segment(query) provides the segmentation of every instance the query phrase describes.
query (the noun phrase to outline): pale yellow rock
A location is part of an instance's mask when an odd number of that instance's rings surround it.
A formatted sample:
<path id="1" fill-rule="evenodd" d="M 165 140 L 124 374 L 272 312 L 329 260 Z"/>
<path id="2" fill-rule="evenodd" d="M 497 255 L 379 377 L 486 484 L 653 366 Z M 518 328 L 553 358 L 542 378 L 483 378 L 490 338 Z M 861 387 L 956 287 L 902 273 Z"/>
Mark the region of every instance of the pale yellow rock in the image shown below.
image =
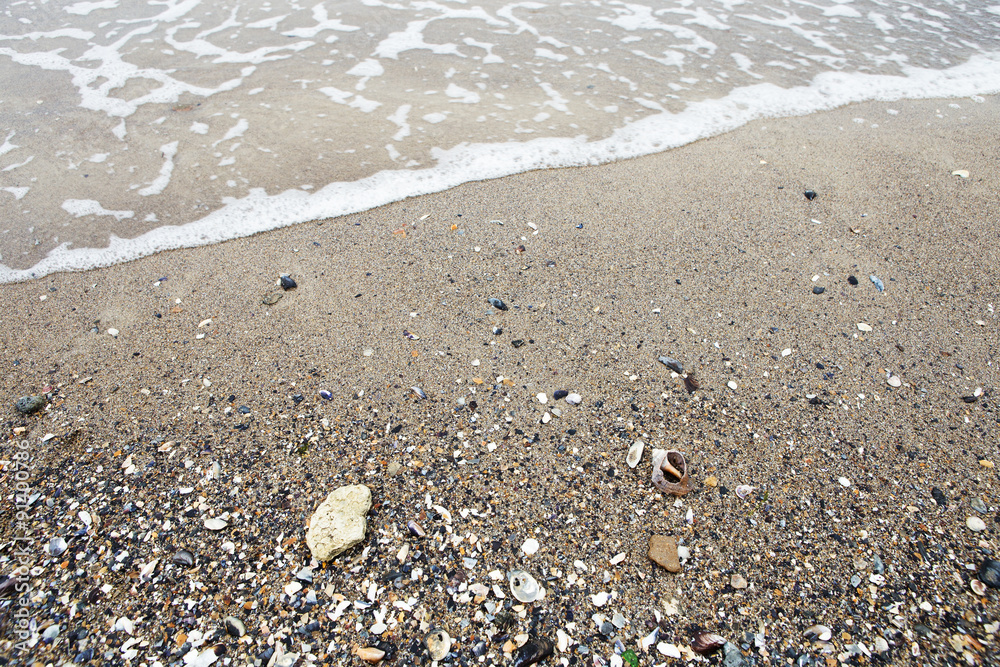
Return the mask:
<path id="1" fill-rule="evenodd" d="M 385 654 L 382 650 L 372 647 L 356 648 L 356 655 L 362 660 L 367 662 L 376 663 L 382 660 Z"/>
<path id="2" fill-rule="evenodd" d="M 306 537 L 306 541 L 312 555 L 317 561 L 324 562 L 333 558 L 364 540 L 366 528 L 366 515 L 372 504 L 371 490 L 365 485 L 353 485 L 341 487 L 330 493 L 312 515 Z"/>

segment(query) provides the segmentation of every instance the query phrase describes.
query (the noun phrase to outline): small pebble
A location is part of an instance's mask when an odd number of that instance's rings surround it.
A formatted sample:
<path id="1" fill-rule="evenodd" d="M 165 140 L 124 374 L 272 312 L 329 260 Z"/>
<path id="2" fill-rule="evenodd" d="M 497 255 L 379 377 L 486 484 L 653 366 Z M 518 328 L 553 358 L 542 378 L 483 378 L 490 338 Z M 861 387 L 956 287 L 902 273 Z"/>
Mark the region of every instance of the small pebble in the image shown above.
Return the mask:
<path id="1" fill-rule="evenodd" d="M 534 555 L 538 550 L 540 546 L 537 540 L 533 538 L 529 538 L 522 544 L 521 551 L 526 555 Z"/>
<path id="2" fill-rule="evenodd" d="M 288 274 L 281 274 L 279 278 L 281 287 L 285 290 L 289 290 L 293 289 L 297 287 L 297 282 Z"/>
<path id="3" fill-rule="evenodd" d="M 823 294 L 825 291 L 825 287 L 816 285 L 818 286 L 813 286 L 812 290 L 813 294 L 818 295 Z"/>
<path id="4" fill-rule="evenodd" d="M 809 190 L 804 191 L 804 195 L 807 199 L 811 201 L 815 199 L 817 197 L 817 193 L 815 191 Z"/>
<path id="5" fill-rule="evenodd" d="M 497 298 L 490 297 L 488 300 L 489 303 L 497 309 L 503 311 L 507 311 L 508 307 L 503 301 Z"/>
<path id="6" fill-rule="evenodd" d="M 848 283 L 853 286 L 857 286 L 859 283 L 858 279 L 855 276 L 851 275 L 848 278 Z"/>
<path id="7" fill-rule="evenodd" d="M 981 564 L 978 573 L 978 579 L 991 588 L 997 589 L 1000 588 L 1000 561 L 990 559 L 986 559 Z"/>
<path id="8" fill-rule="evenodd" d="M 730 581 L 730 585 L 735 589 L 740 590 L 748 588 L 748 582 L 742 575 L 738 574 L 732 574 Z"/>
<path id="9" fill-rule="evenodd" d="M 46 405 L 47 401 L 46 397 L 43 395 L 31 395 L 22 397 L 16 401 L 15 406 L 16 410 L 23 414 L 31 414 L 40 410 Z"/>

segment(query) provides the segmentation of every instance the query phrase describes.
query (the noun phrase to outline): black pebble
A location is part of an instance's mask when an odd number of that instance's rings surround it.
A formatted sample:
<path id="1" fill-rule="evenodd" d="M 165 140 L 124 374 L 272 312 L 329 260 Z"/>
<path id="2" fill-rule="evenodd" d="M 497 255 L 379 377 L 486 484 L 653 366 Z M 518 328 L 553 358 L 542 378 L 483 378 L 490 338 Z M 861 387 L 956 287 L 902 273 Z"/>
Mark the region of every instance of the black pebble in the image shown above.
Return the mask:
<path id="1" fill-rule="evenodd" d="M 977 397 L 973 395 L 969 395 L 971 396 L 966 396 L 962 397 L 962 399 L 965 403 L 970 404 L 974 403 L 977 401 Z"/>
<path id="2" fill-rule="evenodd" d="M 825 289 L 825 287 L 821 286 L 814 286 L 812 289 L 813 294 L 819 295 L 820 294 L 824 293 Z"/>
<path id="3" fill-rule="evenodd" d="M 931 490 L 931 494 L 934 500 L 939 506 L 943 507 L 947 506 L 947 500 L 944 493 L 937 487 L 933 487 Z"/>
<path id="4" fill-rule="evenodd" d="M 848 277 L 848 283 L 853 286 L 857 286 L 858 284 L 858 279 L 854 276 L 852 275 Z"/>
<path id="5" fill-rule="evenodd" d="M 512 341 L 512 344 L 514 348 L 519 348 L 525 344 L 523 340 L 521 339 L 517 339 Z"/>
<path id="6" fill-rule="evenodd" d="M 499 310 L 504 311 L 508 311 L 508 307 L 501 299 L 491 297 L 487 300 L 490 304 Z"/>
<path id="7" fill-rule="evenodd" d="M 242 414 L 249 414 L 251 411 L 249 407 L 245 406 L 240 406 L 237 411 L 241 413 Z"/>
<path id="8" fill-rule="evenodd" d="M 817 195 L 815 191 L 809 190 L 804 191 L 804 196 L 810 201 L 815 199 Z"/>
<path id="9" fill-rule="evenodd" d="M 553 642 L 543 638 L 538 638 L 529 641 L 516 652 L 512 663 L 513 667 L 525 667 L 532 665 L 541 661 L 553 654 Z"/>
<path id="10" fill-rule="evenodd" d="M 556 390 L 553 394 L 553 400 L 559 400 L 565 398 L 569 392 L 565 390 Z"/>
<path id="11" fill-rule="evenodd" d="M 979 580 L 991 588 L 1000 588 L 1000 561 L 988 559 L 983 561 L 979 569 L 978 576 Z"/>
<path id="12" fill-rule="evenodd" d="M 297 283 L 288 274 L 282 274 L 280 278 L 281 287 L 285 290 L 293 289 L 297 287 Z"/>

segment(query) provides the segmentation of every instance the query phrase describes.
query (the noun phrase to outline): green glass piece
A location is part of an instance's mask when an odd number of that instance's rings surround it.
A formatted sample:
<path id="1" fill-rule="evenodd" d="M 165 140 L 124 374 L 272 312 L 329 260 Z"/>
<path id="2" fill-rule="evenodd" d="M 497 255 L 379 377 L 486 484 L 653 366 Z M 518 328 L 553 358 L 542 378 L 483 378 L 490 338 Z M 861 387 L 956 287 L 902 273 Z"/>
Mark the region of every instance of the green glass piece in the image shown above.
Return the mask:
<path id="1" fill-rule="evenodd" d="M 632 667 L 638 667 L 639 664 L 639 660 L 636 654 L 632 649 L 628 649 L 623 653 L 621 655 L 622 660 L 626 663 Z"/>

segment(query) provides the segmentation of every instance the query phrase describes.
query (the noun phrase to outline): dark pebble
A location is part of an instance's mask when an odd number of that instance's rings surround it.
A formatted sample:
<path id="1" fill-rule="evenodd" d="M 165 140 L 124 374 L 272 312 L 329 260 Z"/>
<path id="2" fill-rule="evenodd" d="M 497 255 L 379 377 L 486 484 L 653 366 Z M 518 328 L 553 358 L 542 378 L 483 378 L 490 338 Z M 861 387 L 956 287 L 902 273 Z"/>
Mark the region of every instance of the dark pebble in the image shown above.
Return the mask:
<path id="1" fill-rule="evenodd" d="M 297 404 L 301 403 L 304 399 L 303 395 L 299 394 L 294 394 L 293 396 L 292 394 L 292 399 L 295 404 Z"/>
<path id="2" fill-rule="evenodd" d="M 804 191 L 804 195 L 807 199 L 811 201 L 815 199 L 817 197 L 817 193 L 815 191 L 809 190 Z"/>
<path id="3" fill-rule="evenodd" d="M 17 400 L 14 407 L 22 414 L 31 414 L 40 410 L 46 405 L 47 399 L 42 395 L 32 395 L 28 396 L 25 396 Z"/>
<path id="4" fill-rule="evenodd" d="M 242 414 L 249 414 L 251 411 L 249 407 L 244 405 L 238 408 L 238 412 Z"/>
<path id="5" fill-rule="evenodd" d="M 281 287 L 285 290 L 293 289 L 297 287 L 296 281 L 286 274 L 282 274 L 280 278 Z"/>
<path id="6" fill-rule="evenodd" d="M 853 286 L 857 286 L 858 284 L 858 279 L 854 276 L 852 275 L 848 277 L 848 283 Z"/>
<path id="7" fill-rule="evenodd" d="M 974 403 L 977 401 L 977 397 L 973 395 L 969 395 L 971 396 L 966 396 L 962 397 L 962 399 L 965 403 L 970 404 Z"/>
<path id="8" fill-rule="evenodd" d="M 569 391 L 563 390 L 556 390 L 553 394 L 553 400 L 560 400 L 568 396 Z"/>
<path id="9" fill-rule="evenodd" d="M 934 500 L 939 506 L 943 507 L 947 507 L 947 500 L 945 494 L 937 487 L 933 487 L 931 490 L 931 494 Z"/>
<path id="10" fill-rule="evenodd" d="M 979 569 L 978 576 L 979 580 L 988 586 L 995 589 L 1000 587 L 1000 561 L 989 559 L 983 561 Z"/>
<path id="11" fill-rule="evenodd" d="M 499 310 L 504 311 L 508 311 L 508 307 L 501 299 L 491 297 L 487 300 L 490 304 Z"/>
<path id="12" fill-rule="evenodd" d="M 512 341 L 512 344 L 514 348 L 519 348 L 525 344 L 523 339 L 517 339 Z"/>
<path id="13" fill-rule="evenodd" d="M 818 295 L 824 293 L 825 289 L 825 287 L 816 285 L 812 289 L 812 293 Z"/>

